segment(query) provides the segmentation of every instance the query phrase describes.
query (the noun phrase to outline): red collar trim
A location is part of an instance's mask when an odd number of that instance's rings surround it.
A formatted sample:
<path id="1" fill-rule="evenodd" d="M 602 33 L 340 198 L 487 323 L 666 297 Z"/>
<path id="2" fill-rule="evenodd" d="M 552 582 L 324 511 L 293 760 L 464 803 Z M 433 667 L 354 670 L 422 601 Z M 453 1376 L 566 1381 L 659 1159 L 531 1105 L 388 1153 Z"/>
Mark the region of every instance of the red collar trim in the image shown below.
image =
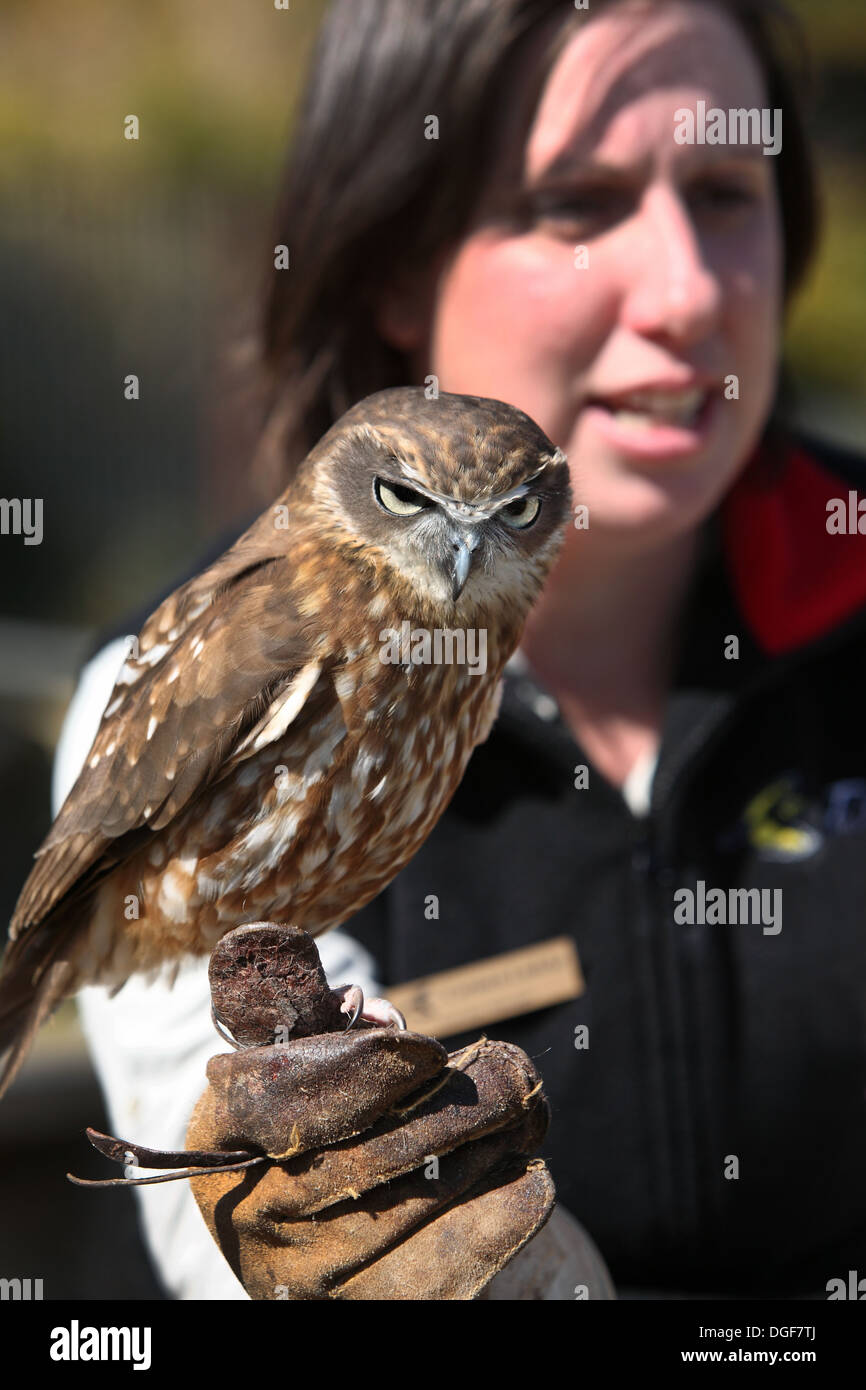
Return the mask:
<path id="1" fill-rule="evenodd" d="M 728 568 L 739 607 L 756 641 L 768 655 L 782 654 L 824 635 L 866 603 L 866 505 L 858 518 L 858 492 L 843 478 L 824 467 L 802 449 L 794 447 L 780 465 L 781 475 L 769 482 L 762 458 L 758 455 L 734 484 L 721 506 L 722 537 Z M 850 532 L 837 534 L 827 531 L 830 499 L 841 499 Z M 851 519 L 861 522 L 864 534 L 850 533 Z"/>

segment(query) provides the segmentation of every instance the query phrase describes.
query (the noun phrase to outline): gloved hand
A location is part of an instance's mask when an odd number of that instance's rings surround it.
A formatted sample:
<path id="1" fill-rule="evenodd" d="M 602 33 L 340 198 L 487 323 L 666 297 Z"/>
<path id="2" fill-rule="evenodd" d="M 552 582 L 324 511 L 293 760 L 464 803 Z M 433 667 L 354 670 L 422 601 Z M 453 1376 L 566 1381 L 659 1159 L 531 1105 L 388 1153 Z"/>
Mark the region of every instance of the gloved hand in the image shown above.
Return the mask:
<path id="1" fill-rule="evenodd" d="M 544 1224 L 553 1208 L 554 1186 L 544 1163 L 531 1159 L 547 1129 L 549 1115 L 540 1080 L 527 1055 L 508 1043 L 482 1041 L 450 1057 L 435 1039 L 387 1027 L 346 1031 L 340 993 L 329 991 L 313 940 L 297 929 L 269 925 L 239 928 L 222 939 L 212 958 L 211 979 L 215 1015 L 243 1045 L 238 1052 L 213 1057 L 207 1066 L 208 1087 L 195 1109 L 186 1137 L 189 1150 L 248 1152 L 270 1155 L 270 1161 L 238 1172 L 213 1172 L 190 1180 L 205 1221 L 228 1262 L 253 1299 L 461 1300 L 474 1298 Z M 288 1040 L 251 1046 L 269 1036 Z"/>

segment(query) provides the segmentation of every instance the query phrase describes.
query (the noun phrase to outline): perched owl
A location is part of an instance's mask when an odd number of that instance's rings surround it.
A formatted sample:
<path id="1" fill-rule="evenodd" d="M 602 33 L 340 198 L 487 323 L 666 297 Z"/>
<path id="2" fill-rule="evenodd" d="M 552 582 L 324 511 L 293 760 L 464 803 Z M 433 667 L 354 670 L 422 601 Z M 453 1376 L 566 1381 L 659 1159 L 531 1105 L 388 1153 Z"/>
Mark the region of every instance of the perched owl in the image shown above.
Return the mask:
<path id="1" fill-rule="evenodd" d="M 0 1053 L 8 1051 L 0 1092 L 7 1087 L 40 1024 L 63 998 L 89 982 L 119 988 L 128 976 L 190 954 L 207 955 L 224 932 L 242 923 L 283 918 L 315 935 L 346 921 L 384 888 L 423 843 L 455 792 L 474 747 L 486 738 L 497 711 L 501 674 L 559 548 L 571 503 L 566 457 L 524 413 L 500 401 L 404 388 L 378 392 L 347 412 L 308 455 L 289 488 L 218 561 L 170 595 L 147 621 L 118 677 L 86 762 L 42 846 L 16 906 L 0 980 Z"/>

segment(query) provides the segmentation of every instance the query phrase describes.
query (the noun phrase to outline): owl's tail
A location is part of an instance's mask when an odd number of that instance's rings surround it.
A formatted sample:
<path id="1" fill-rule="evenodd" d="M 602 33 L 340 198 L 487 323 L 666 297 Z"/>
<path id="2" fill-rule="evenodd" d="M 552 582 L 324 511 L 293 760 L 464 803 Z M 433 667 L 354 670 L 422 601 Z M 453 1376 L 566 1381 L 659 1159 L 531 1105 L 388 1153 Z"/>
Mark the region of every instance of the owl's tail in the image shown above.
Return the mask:
<path id="1" fill-rule="evenodd" d="M 7 947 L 0 970 L 0 1056 L 3 1060 L 0 1072 L 0 1099 L 6 1093 L 27 1055 L 40 1028 L 74 986 L 72 963 L 63 956 L 70 934 L 67 927 L 44 922 L 30 933 L 25 932 Z"/>

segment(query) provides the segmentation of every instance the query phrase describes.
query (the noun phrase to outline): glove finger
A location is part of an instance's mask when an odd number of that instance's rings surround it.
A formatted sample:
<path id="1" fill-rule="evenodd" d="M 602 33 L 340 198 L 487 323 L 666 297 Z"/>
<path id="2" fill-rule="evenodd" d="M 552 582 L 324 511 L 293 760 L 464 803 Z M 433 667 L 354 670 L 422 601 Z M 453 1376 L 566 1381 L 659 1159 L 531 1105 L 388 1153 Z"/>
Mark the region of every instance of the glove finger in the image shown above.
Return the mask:
<path id="1" fill-rule="evenodd" d="M 280 1202 L 280 1172 L 275 1167 L 257 1179 L 253 1172 L 193 1180 L 193 1188 L 211 1231 L 241 1281 L 254 1299 L 284 1298 L 303 1300 L 327 1299 L 338 1282 L 351 1277 L 358 1267 L 382 1256 L 395 1246 L 401 1249 L 407 1235 L 487 1179 L 496 1167 L 514 1162 L 515 1155 L 531 1145 L 531 1138 L 520 1126 L 463 1146 L 437 1162 L 378 1188 L 361 1203 L 349 1200 L 311 1219 L 283 1219 Z M 234 1180 L 234 1188 L 214 1203 L 214 1187 Z M 525 1127 L 534 1128 L 534 1117 L 527 1116 Z"/>
<path id="2" fill-rule="evenodd" d="M 376 1261 L 361 1270 L 331 1292 L 331 1299 L 372 1301 L 445 1300 L 470 1300 L 476 1297 L 492 1279 L 544 1225 L 554 1207 L 555 1189 L 549 1171 L 541 1160 L 523 1161 L 491 1179 L 475 1194 L 440 1215 Z"/>
<path id="3" fill-rule="evenodd" d="M 186 1141 L 194 1147 L 235 1150 L 252 1146 L 279 1160 L 359 1134 L 418 1087 L 444 1071 L 448 1053 L 436 1040 L 421 1035 L 384 1028 L 355 1032 L 318 1035 L 264 1048 L 251 1048 L 211 1058 L 206 1069 L 210 1085 L 193 1113 Z"/>
<path id="4" fill-rule="evenodd" d="M 268 1190 L 274 1193 L 273 1219 L 285 1220 L 315 1213 L 395 1179 L 468 1142 L 522 1123 L 531 1108 L 534 1122 L 527 1130 L 527 1154 L 538 1150 L 550 1120 L 546 1101 L 538 1093 L 540 1078 L 526 1054 L 512 1044 L 483 1041 L 449 1060 L 461 1068 L 444 1073 L 443 1084 L 425 1088 L 409 1109 L 397 1105 L 395 1114 L 384 1118 L 360 1137 L 280 1165 Z M 520 1152 L 515 1142 L 511 1152 Z"/>

